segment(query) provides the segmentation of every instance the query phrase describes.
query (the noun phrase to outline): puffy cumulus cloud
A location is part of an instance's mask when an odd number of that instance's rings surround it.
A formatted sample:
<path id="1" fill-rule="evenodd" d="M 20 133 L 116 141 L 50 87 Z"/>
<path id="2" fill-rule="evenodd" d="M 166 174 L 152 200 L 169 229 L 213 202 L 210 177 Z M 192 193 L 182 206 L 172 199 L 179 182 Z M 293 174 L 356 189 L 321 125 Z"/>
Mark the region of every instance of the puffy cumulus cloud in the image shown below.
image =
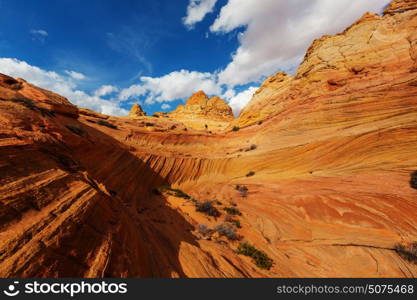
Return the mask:
<path id="1" fill-rule="evenodd" d="M 211 12 L 212 12 L 217 0 L 190 0 L 189 4 L 187 8 L 187 13 L 186 17 L 183 18 L 183 22 L 188 28 L 192 28 L 195 24 L 203 20 L 206 15 Z"/>
<path id="2" fill-rule="evenodd" d="M 170 109 L 171 107 L 171 105 L 167 104 L 162 104 L 161 107 L 161 109 L 166 110 Z"/>
<path id="3" fill-rule="evenodd" d="M 127 111 L 119 107 L 118 102 L 103 99 L 95 95 L 90 95 L 83 91 L 77 89 L 77 85 L 71 76 L 65 76 L 61 75 L 56 72 L 44 70 L 38 67 L 30 65 L 26 62 L 11 58 L 0 58 L 0 72 L 15 77 L 20 77 L 37 86 L 53 91 L 66 97 L 73 103 L 78 106 L 88 108 L 101 113 L 112 115 L 127 115 Z"/>
<path id="4" fill-rule="evenodd" d="M 121 90 L 118 97 L 120 99 L 119 100 L 123 101 L 141 96 L 145 94 L 146 94 L 147 91 L 146 88 L 141 85 L 134 84 L 136 85 L 132 85 L 129 87 Z"/>
<path id="5" fill-rule="evenodd" d="M 219 75 L 220 82 L 231 86 L 248 83 L 260 80 L 264 76 L 268 76 L 279 69 L 284 70 L 294 69 L 302 60 L 305 52 L 313 40 L 325 34 L 334 34 L 343 30 L 367 11 L 379 13 L 390 0 L 295 0 L 262 0 L 248 0 L 244 1 L 234 0 L 228 0 L 227 4 L 223 6 L 218 16 L 210 28 L 211 32 L 222 33 L 227 33 L 243 26 L 243 30 L 239 35 L 239 47 L 232 56 L 232 60 Z"/>
<path id="6" fill-rule="evenodd" d="M 66 70 L 63 72 L 74 79 L 79 80 L 83 80 L 87 78 L 84 74 L 78 72 L 67 70 Z"/>
<path id="7" fill-rule="evenodd" d="M 168 102 L 189 97 L 198 90 L 202 90 L 211 95 L 219 95 L 222 89 L 219 85 L 215 74 L 184 70 L 175 71 L 161 77 L 140 77 L 141 83 L 122 90 L 119 95 L 119 100 L 126 100 L 141 96 L 146 96 L 147 98 L 145 102 L 149 104 L 157 102 Z"/>
<path id="8" fill-rule="evenodd" d="M 252 98 L 254 94 L 258 89 L 258 87 L 253 86 L 237 94 L 233 94 L 232 98 L 227 98 L 230 106 L 232 108 L 233 112 L 236 117 L 240 114 L 241 110 L 249 103 Z"/>
<path id="9" fill-rule="evenodd" d="M 119 89 L 116 87 L 112 85 L 103 85 L 98 89 L 97 89 L 94 93 L 95 96 L 100 97 L 106 96 L 113 93 L 118 91 Z"/>

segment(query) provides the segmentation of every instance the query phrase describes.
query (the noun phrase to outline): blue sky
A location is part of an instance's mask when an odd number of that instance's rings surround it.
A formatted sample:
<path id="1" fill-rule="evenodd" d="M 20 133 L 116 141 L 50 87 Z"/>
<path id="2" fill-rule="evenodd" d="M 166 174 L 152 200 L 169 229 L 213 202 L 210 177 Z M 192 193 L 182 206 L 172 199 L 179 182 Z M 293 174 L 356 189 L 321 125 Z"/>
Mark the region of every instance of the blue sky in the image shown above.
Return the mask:
<path id="1" fill-rule="evenodd" d="M 151 0 L 147 1 L 129 0 L 57 0 L 0 1 L 0 72 L 24 79 L 67 96 L 75 104 L 109 114 L 124 115 L 133 103 L 140 103 L 148 113 L 171 110 L 197 90 L 203 89 L 210 95 L 219 94 L 229 102 L 236 113 L 246 104 L 263 79 L 279 70 L 294 71 L 312 40 L 324 34 L 338 33 L 368 10 L 378 12 L 390 1 L 384 0 L 244 0 Z M 341 8 L 345 13 L 340 15 Z"/>

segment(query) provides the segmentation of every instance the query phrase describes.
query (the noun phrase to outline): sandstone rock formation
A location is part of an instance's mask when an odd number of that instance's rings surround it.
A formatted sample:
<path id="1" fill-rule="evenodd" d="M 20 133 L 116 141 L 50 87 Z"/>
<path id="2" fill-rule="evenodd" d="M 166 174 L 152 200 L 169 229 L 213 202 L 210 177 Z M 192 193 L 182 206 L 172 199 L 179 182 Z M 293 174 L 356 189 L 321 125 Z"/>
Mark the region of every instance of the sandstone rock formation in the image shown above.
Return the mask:
<path id="1" fill-rule="evenodd" d="M 417 8 L 417 4 L 415 0 L 393 0 L 385 10 L 384 13 L 387 14 L 395 14 L 407 11 L 408 10 L 412 10 Z"/>
<path id="2" fill-rule="evenodd" d="M 185 105 L 179 105 L 174 111 L 170 112 L 167 116 L 183 123 L 188 127 L 196 129 L 205 129 L 216 132 L 221 131 L 228 127 L 234 119 L 233 113 L 231 108 L 224 100 L 217 96 L 209 98 L 203 91 L 198 91 L 187 100 Z"/>
<path id="3" fill-rule="evenodd" d="M 203 91 L 199 91 L 194 94 L 187 100 L 185 105 L 179 105 L 176 110 L 172 111 L 169 115 L 174 118 L 181 119 L 197 119 L 219 121 L 229 121 L 233 120 L 233 113 L 231 107 L 223 100 L 217 96 L 210 98 Z"/>
<path id="4" fill-rule="evenodd" d="M 417 12 L 412 1 L 393 1 L 384 16 L 367 14 L 340 35 L 323 37 L 313 43 L 295 76 L 278 73 L 265 81 L 248 106 L 230 126 L 238 129 L 213 133 L 184 126 L 180 119 L 191 119 L 189 111 L 198 112 L 197 124 L 205 124 L 201 117 L 217 115 L 228 127 L 231 120 L 228 110 L 218 99 L 211 100 L 200 91 L 167 118 L 136 119 L 106 116 L 75 107 L 62 97 L 8 76 L 0 76 L 0 276 L 5 277 L 326 277 L 417 277 L 417 264 L 399 252 L 399 246 L 417 241 L 417 191 L 410 186 L 410 174 L 417 169 L 417 74 L 416 70 Z M 249 257 L 234 252 L 242 241 L 246 241 L 267 254 L 274 262 L 270 270 L 258 268 Z M 242 240 L 229 239 L 213 231 L 221 223 L 231 224 Z M 211 204 L 220 212 L 220 216 L 209 216 L 195 209 L 197 204 L 215 200 Z"/>
<path id="5" fill-rule="evenodd" d="M 139 104 L 134 104 L 131 109 L 129 113 L 129 117 L 141 117 L 146 116 L 146 113 Z"/>

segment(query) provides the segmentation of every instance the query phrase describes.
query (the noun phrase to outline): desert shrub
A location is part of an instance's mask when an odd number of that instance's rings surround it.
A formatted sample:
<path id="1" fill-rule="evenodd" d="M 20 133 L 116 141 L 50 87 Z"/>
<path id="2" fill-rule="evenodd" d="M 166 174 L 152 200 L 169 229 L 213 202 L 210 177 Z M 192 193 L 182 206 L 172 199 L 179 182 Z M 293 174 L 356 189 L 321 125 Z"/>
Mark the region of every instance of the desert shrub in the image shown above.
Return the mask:
<path id="1" fill-rule="evenodd" d="M 232 130 L 233 131 L 237 132 L 238 131 L 240 130 L 240 127 L 236 126 L 234 126 Z"/>
<path id="2" fill-rule="evenodd" d="M 251 146 L 246 149 L 245 148 L 245 152 L 247 152 L 252 151 L 257 149 L 257 145 L 253 144 Z"/>
<path id="3" fill-rule="evenodd" d="M 227 237 L 230 240 L 237 240 L 238 238 L 238 236 L 236 232 L 236 228 L 233 226 L 229 224 L 225 223 L 221 223 L 214 228 L 215 231 L 219 233 L 219 235 Z"/>
<path id="4" fill-rule="evenodd" d="M 215 217 L 219 217 L 220 216 L 220 212 L 218 211 L 216 207 L 213 206 L 213 201 L 207 201 L 203 202 L 200 202 L 196 204 L 196 211 L 207 214 L 207 215 Z"/>
<path id="5" fill-rule="evenodd" d="M 205 129 L 208 129 L 208 125 L 206 123 L 205 125 Z"/>
<path id="6" fill-rule="evenodd" d="M 239 220 L 235 219 L 229 215 L 227 215 L 225 219 L 225 221 L 234 225 L 238 228 L 241 228 L 241 224 Z"/>
<path id="7" fill-rule="evenodd" d="M 199 224 L 196 226 L 196 230 L 202 235 L 205 236 L 209 236 L 212 232 L 212 230 L 205 224 Z"/>
<path id="8" fill-rule="evenodd" d="M 255 175 L 256 173 L 254 171 L 250 171 L 247 175 L 246 173 L 246 177 L 251 177 Z"/>
<path id="9" fill-rule="evenodd" d="M 238 215 L 238 216 L 242 215 L 241 212 L 237 209 L 233 207 L 225 207 L 224 210 L 230 215 Z"/>
<path id="10" fill-rule="evenodd" d="M 413 171 L 415 172 L 411 173 L 410 178 L 410 186 L 415 189 L 417 189 L 417 171 Z"/>
<path id="11" fill-rule="evenodd" d="M 66 128 L 75 134 L 80 135 L 78 136 L 82 136 L 84 134 L 84 130 L 78 125 L 65 125 Z"/>
<path id="12" fill-rule="evenodd" d="M 407 260 L 416 264 L 417 264 L 417 242 L 413 242 L 407 245 L 399 244 L 398 244 L 394 246 L 395 251 L 403 258 Z"/>
<path id="13" fill-rule="evenodd" d="M 252 258 L 254 262 L 259 268 L 268 270 L 272 267 L 273 263 L 273 260 L 267 256 L 267 254 L 257 249 L 253 246 L 248 243 L 241 243 L 236 251 L 237 254 L 244 255 Z"/>
<path id="14" fill-rule="evenodd" d="M 233 224 L 238 228 L 242 228 L 240 221 L 236 219 L 234 219 L 229 222 Z"/>
<path id="15" fill-rule="evenodd" d="M 178 127 L 176 125 L 172 125 L 170 128 L 170 130 L 174 130 Z"/>
<path id="16" fill-rule="evenodd" d="M 145 124 L 146 127 L 152 127 L 155 125 L 153 123 L 147 122 Z"/>
<path id="17" fill-rule="evenodd" d="M 188 199 L 192 198 L 190 196 L 181 190 L 179 189 L 175 189 L 167 186 L 163 186 L 159 188 L 158 187 L 158 192 L 162 194 L 162 193 L 167 192 L 172 195 L 181 198 Z"/>
<path id="18" fill-rule="evenodd" d="M 263 123 L 263 121 L 259 121 L 258 124 L 258 125 L 262 125 Z"/>
<path id="19" fill-rule="evenodd" d="M 98 120 L 96 123 L 99 125 L 114 129 L 115 129 L 119 128 L 115 125 L 103 120 Z"/>
<path id="20" fill-rule="evenodd" d="M 246 186 L 240 185 L 236 185 L 235 189 L 240 193 L 241 197 L 247 197 L 248 193 L 248 188 Z"/>

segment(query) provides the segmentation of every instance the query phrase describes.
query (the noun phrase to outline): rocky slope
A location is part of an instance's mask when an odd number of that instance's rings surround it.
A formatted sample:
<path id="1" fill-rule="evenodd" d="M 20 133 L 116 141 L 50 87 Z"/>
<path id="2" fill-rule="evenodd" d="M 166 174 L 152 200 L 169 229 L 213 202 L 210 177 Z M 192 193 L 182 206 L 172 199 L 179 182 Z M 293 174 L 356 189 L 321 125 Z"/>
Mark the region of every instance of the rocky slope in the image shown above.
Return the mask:
<path id="1" fill-rule="evenodd" d="M 323 37 L 312 44 L 295 77 L 279 72 L 265 82 L 238 119 L 233 120 L 229 110 L 217 99 L 211 100 L 200 92 L 168 117 L 121 118 L 106 116 L 75 107 L 64 97 L 35 87 L 20 79 L 0 76 L 0 276 L 5 277 L 109 277 L 324 277 L 328 276 L 385 277 L 416 277 L 417 271 L 414 256 L 397 246 L 417 242 L 417 191 L 410 186 L 410 174 L 417 169 L 417 45 L 417 1 L 397 0 L 390 5 L 383 16 L 367 14 L 340 35 Z M 235 252 L 241 242 L 248 242 L 274 260 L 270 270 L 257 267 L 250 258 Z M 221 215 L 210 216 L 196 210 L 200 203 L 213 200 L 212 205 Z M 241 240 L 229 240 L 217 226 L 223 222 L 232 226 Z M 218 131 L 205 128 L 205 120 L 221 126 Z M 222 113 L 213 120 L 212 107 L 221 108 Z"/>

